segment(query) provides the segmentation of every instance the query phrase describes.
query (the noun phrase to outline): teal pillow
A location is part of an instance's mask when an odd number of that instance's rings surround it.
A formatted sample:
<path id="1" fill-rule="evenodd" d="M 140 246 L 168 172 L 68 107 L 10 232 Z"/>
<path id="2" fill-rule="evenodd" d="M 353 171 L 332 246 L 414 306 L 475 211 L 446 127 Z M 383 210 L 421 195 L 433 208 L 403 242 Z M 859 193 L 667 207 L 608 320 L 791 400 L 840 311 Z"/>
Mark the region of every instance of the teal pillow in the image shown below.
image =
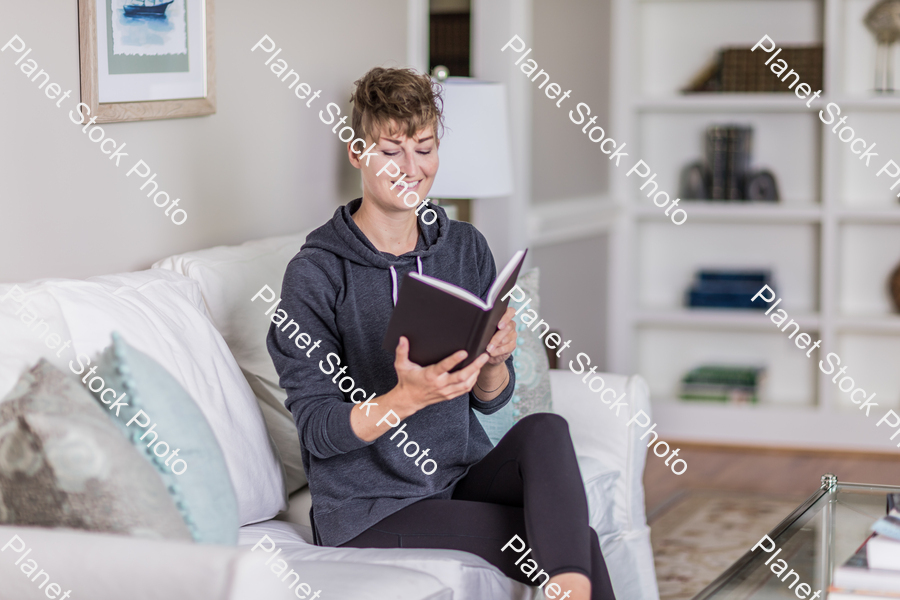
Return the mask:
<path id="1" fill-rule="evenodd" d="M 92 377 L 85 382 L 94 397 L 125 432 L 130 441 L 155 468 L 163 479 L 195 541 L 210 544 L 236 545 L 239 521 L 237 500 L 221 449 L 209 425 L 198 406 L 175 378 L 153 359 L 130 346 L 114 331 L 112 344 L 95 360 L 97 367 L 96 377 L 102 378 L 102 385 Z M 114 408 L 116 401 L 112 393 L 123 403 Z"/>
<path id="2" fill-rule="evenodd" d="M 499 441 L 511 428 L 515 423 L 515 418 L 513 414 L 514 404 L 510 402 L 496 412 L 488 415 L 475 411 L 476 416 L 487 434 L 494 447 Z"/>
<path id="3" fill-rule="evenodd" d="M 526 326 L 520 322 L 518 318 L 514 318 L 518 334 L 517 347 L 513 352 L 516 381 L 513 396 L 510 402 L 500 410 L 490 415 L 485 415 L 476 411 L 476 415 L 494 446 L 516 422 L 527 415 L 539 412 L 553 412 L 552 405 L 549 374 L 549 363 L 543 341 L 538 338 L 536 333 L 527 330 Z M 520 302 L 510 301 L 509 307 L 518 308 L 530 298 L 529 308 L 539 313 L 540 300 L 539 295 L 539 268 L 532 268 L 519 276 L 516 283 L 524 292 L 524 300 Z"/>

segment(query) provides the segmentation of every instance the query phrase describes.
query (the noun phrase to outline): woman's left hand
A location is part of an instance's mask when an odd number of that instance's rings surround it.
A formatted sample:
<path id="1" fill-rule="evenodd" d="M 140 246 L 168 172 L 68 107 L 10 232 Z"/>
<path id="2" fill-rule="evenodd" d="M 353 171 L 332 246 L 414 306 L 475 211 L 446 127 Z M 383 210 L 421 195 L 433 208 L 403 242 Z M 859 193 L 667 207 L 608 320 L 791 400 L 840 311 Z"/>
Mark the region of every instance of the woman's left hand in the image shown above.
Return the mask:
<path id="1" fill-rule="evenodd" d="M 517 341 L 517 334 L 515 326 L 512 320 L 515 313 L 515 309 L 509 306 L 498 324 L 498 330 L 491 339 L 487 347 L 486 351 L 489 356 L 487 365 L 495 365 L 503 363 L 511 354 L 516 347 Z"/>

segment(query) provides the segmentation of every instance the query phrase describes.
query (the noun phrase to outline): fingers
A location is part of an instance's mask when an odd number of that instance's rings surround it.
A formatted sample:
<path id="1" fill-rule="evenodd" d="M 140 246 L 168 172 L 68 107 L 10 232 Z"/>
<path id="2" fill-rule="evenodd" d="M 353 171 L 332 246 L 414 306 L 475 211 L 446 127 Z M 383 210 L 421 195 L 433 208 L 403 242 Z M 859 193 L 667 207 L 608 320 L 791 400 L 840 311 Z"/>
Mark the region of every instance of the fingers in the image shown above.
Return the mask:
<path id="1" fill-rule="evenodd" d="M 408 361 L 408 356 L 409 348 L 408 339 L 404 336 L 400 336 L 397 346 L 395 350 L 395 364 L 401 364 Z"/>
<path id="2" fill-rule="evenodd" d="M 515 309 L 512 307 L 508 307 L 506 311 L 498 324 L 498 329 L 502 328 L 505 324 L 511 321 L 515 315 Z"/>
<path id="3" fill-rule="evenodd" d="M 456 381 L 464 382 L 474 375 L 476 378 L 481 369 L 487 362 L 490 358 L 490 355 L 485 352 L 481 354 L 478 358 L 465 368 L 451 375 L 456 378 Z"/>
<path id="4" fill-rule="evenodd" d="M 460 350 L 432 366 L 436 371 L 438 375 L 442 375 L 448 372 L 464 360 L 465 360 L 468 355 L 465 350 Z"/>
<path id="5" fill-rule="evenodd" d="M 409 341 L 405 336 L 401 336 L 395 351 L 395 368 L 407 369 L 412 368 L 421 367 L 409 360 Z"/>
<path id="6" fill-rule="evenodd" d="M 490 358 L 489 362 L 493 364 L 504 361 L 517 347 L 515 340 L 511 342 L 495 348 L 489 354 Z"/>
<path id="7" fill-rule="evenodd" d="M 466 381 L 466 385 L 468 390 L 471 390 L 475 385 L 477 381 L 477 379 L 480 373 L 476 372 Z"/>
<path id="8" fill-rule="evenodd" d="M 454 373 L 445 373 L 441 375 L 444 377 L 444 385 L 451 386 L 463 385 L 473 374 L 477 377 L 481 369 L 491 357 L 486 353 L 482 353 L 468 366 Z"/>
<path id="9" fill-rule="evenodd" d="M 513 328 L 499 330 L 494 334 L 487 348 L 488 352 L 494 353 L 495 348 L 506 345 L 516 340 L 517 334 Z"/>
<path id="10" fill-rule="evenodd" d="M 480 370 L 474 372 L 462 382 L 453 385 L 446 388 L 447 395 L 447 399 L 451 399 L 470 392 L 476 384 L 480 371 Z"/>
<path id="11" fill-rule="evenodd" d="M 517 334 L 514 326 L 511 321 L 504 328 L 497 331 L 492 338 L 486 350 L 493 356 L 500 354 L 499 348 L 506 347 L 511 344 L 514 345 L 517 338 Z"/>

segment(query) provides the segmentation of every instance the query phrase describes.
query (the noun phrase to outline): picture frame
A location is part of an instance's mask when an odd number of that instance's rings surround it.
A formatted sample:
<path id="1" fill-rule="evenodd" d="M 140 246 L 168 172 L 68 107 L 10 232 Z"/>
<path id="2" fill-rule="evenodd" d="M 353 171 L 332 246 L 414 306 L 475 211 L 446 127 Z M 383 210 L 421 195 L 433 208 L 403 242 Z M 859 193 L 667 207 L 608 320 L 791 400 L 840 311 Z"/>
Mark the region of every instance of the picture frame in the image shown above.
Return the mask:
<path id="1" fill-rule="evenodd" d="M 214 25 L 214 0 L 78 0 L 81 86 L 81 101 L 88 106 L 97 123 L 109 123 L 204 116 L 216 113 Z"/>

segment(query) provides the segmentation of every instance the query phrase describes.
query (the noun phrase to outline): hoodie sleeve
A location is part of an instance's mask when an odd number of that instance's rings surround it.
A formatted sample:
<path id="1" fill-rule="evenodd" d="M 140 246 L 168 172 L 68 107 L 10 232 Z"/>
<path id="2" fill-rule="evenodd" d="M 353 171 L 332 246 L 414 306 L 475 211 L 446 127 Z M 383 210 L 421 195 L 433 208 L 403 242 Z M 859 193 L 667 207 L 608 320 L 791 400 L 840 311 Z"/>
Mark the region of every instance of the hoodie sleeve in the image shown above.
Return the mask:
<path id="1" fill-rule="evenodd" d="M 472 227 L 475 237 L 475 248 L 481 287 L 479 295 L 482 299 L 486 298 L 487 294 L 497 275 L 496 268 L 492 253 L 486 240 L 481 233 Z M 515 373 L 512 355 L 505 361 L 509 374 L 509 380 L 504 390 L 495 398 L 488 402 L 481 401 L 475 395 L 474 390 L 469 393 L 471 407 L 484 414 L 492 414 L 498 411 L 507 404 L 512 396 L 515 385 Z"/>
<path id="2" fill-rule="evenodd" d="M 271 316 L 272 321 L 267 338 L 267 346 L 280 378 L 280 384 L 287 392 L 286 407 L 293 415 L 301 443 L 308 452 L 321 459 L 349 452 L 370 445 L 356 436 L 350 424 L 350 412 L 355 405 L 345 401 L 342 393 L 326 374 L 336 372 L 343 363 L 343 347 L 336 325 L 335 312 L 338 290 L 323 270 L 306 257 L 297 257 L 287 267 L 282 288 L 282 300 L 278 308 Z M 290 323 L 299 323 L 299 330 Z"/>

